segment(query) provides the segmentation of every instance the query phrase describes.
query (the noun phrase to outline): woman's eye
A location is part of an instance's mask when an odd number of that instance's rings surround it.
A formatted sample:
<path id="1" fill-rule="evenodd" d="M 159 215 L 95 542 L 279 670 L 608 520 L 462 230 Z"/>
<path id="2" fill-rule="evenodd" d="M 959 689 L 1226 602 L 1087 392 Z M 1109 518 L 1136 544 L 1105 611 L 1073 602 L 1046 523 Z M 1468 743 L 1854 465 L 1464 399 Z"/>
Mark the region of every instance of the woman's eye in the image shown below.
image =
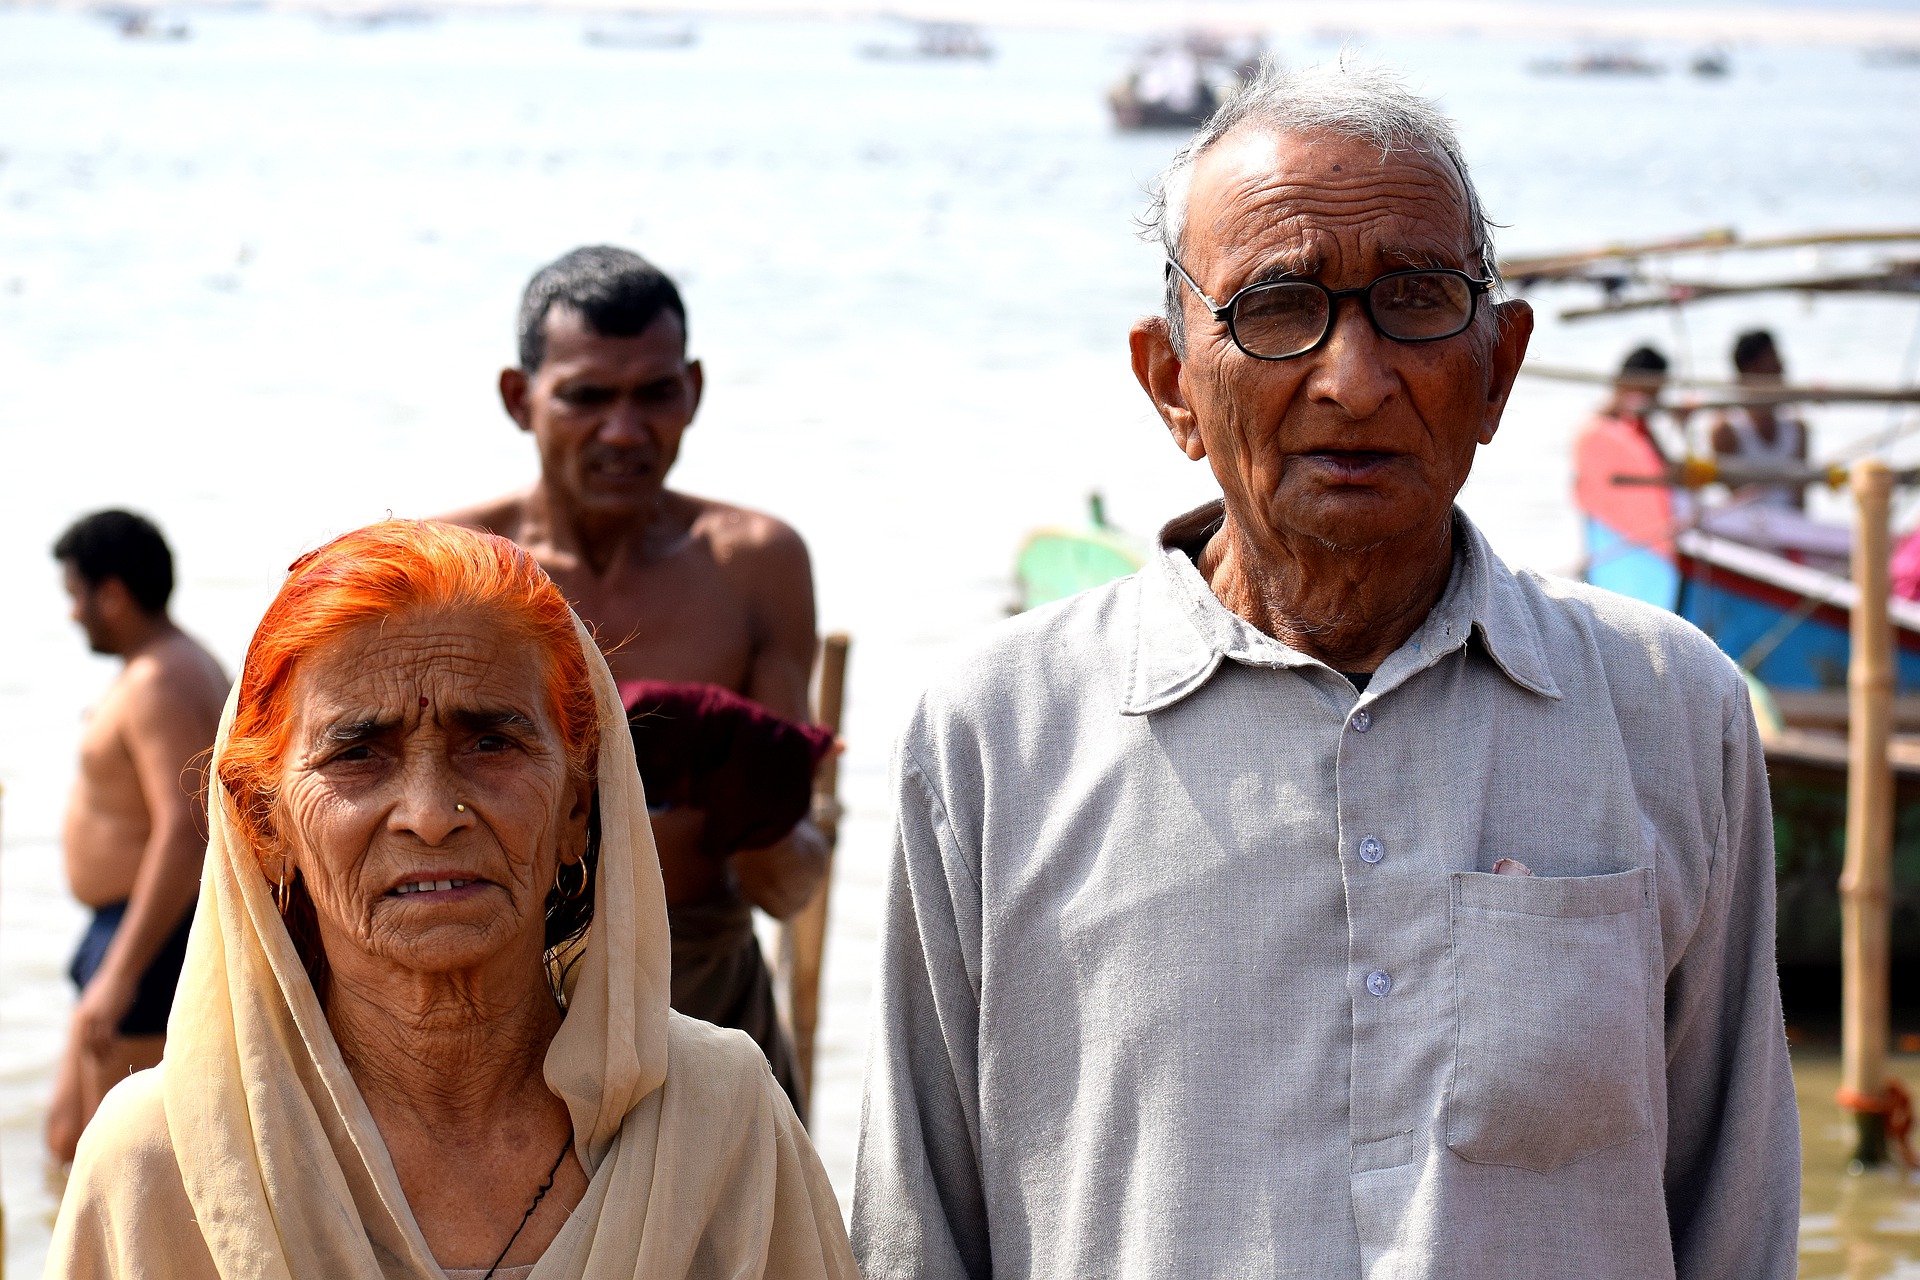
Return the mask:
<path id="1" fill-rule="evenodd" d="M 485 752 L 496 752 L 505 750 L 511 747 L 511 741 L 502 735 L 488 734 L 480 737 L 476 742 L 476 749 Z"/>
<path id="2" fill-rule="evenodd" d="M 369 746 L 359 745 L 346 748 L 333 758 L 336 762 L 345 763 L 359 763 L 373 760 L 373 751 Z"/>

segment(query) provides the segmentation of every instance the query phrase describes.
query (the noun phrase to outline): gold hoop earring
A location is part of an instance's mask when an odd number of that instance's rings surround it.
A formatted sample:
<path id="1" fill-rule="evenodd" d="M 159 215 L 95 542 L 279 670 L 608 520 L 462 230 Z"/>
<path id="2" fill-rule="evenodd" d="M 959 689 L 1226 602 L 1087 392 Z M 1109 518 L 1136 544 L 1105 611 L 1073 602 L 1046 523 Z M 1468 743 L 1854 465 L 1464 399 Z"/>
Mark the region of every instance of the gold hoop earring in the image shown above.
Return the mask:
<path id="1" fill-rule="evenodd" d="M 562 863 L 556 870 L 555 891 L 563 901 L 574 901 L 585 893 L 589 879 L 589 875 L 583 860 L 572 864 Z M 564 884 L 564 870 L 570 865 L 577 869 L 579 877 L 577 882 L 570 891 Z"/>
<path id="2" fill-rule="evenodd" d="M 287 860 L 283 854 L 280 860 L 279 874 L 274 894 L 277 907 L 280 914 L 286 916 L 289 904 L 289 893 L 287 871 Z"/>

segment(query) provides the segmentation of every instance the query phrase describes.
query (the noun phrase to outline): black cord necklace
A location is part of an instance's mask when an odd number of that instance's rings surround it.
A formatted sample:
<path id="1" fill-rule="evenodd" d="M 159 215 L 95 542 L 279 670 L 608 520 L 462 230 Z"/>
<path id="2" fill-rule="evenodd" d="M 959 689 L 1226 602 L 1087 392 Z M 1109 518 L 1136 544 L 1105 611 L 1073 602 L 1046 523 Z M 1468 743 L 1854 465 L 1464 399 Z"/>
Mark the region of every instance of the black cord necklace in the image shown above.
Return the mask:
<path id="1" fill-rule="evenodd" d="M 481 1280 L 490 1280 L 546 1195 L 552 1188 L 559 1168 L 572 1144 L 571 1129 L 552 1167 L 518 1225 L 493 1263 Z"/>

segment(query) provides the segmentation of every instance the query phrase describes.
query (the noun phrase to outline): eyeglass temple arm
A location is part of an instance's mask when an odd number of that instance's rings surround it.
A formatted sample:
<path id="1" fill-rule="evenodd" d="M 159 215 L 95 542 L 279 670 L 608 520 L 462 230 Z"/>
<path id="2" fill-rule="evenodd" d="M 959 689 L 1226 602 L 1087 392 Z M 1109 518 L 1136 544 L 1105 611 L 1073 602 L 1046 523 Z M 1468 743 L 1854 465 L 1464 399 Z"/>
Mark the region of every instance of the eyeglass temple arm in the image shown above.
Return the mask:
<path id="1" fill-rule="evenodd" d="M 1166 260 L 1168 265 L 1179 275 L 1208 308 L 1214 320 L 1224 322 L 1226 315 L 1226 308 L 1212 299 L 1187 272 L 1176 259 L 1169 255 Z"/>

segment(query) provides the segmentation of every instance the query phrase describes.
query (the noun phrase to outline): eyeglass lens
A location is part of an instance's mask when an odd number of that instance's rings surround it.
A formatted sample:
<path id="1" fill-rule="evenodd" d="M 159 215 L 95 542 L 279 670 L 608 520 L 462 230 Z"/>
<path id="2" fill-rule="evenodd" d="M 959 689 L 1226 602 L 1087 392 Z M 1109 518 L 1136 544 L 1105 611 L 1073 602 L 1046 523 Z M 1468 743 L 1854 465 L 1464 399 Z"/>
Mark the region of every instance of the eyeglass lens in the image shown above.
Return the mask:
<path id="1" fill-rule="evenodd" d="M 1432 341 L 1462 332 L 1472 318 L 1474 297 L 1470 283 L 1460 275 L 1444 271 L 1409 271 L 1381 277 L 1369 285 L 1365 299 L 1375 325 L 1387 337 L 1401 341 Z M 1314 283 L 1282 281 L 1249 289 L 1234 302 L 1234 334 L 1250 354 L 1270 359 L 1302 354 L 1317 345 L 1328 331 L 1331 305 L 1327 291 Z"/>

